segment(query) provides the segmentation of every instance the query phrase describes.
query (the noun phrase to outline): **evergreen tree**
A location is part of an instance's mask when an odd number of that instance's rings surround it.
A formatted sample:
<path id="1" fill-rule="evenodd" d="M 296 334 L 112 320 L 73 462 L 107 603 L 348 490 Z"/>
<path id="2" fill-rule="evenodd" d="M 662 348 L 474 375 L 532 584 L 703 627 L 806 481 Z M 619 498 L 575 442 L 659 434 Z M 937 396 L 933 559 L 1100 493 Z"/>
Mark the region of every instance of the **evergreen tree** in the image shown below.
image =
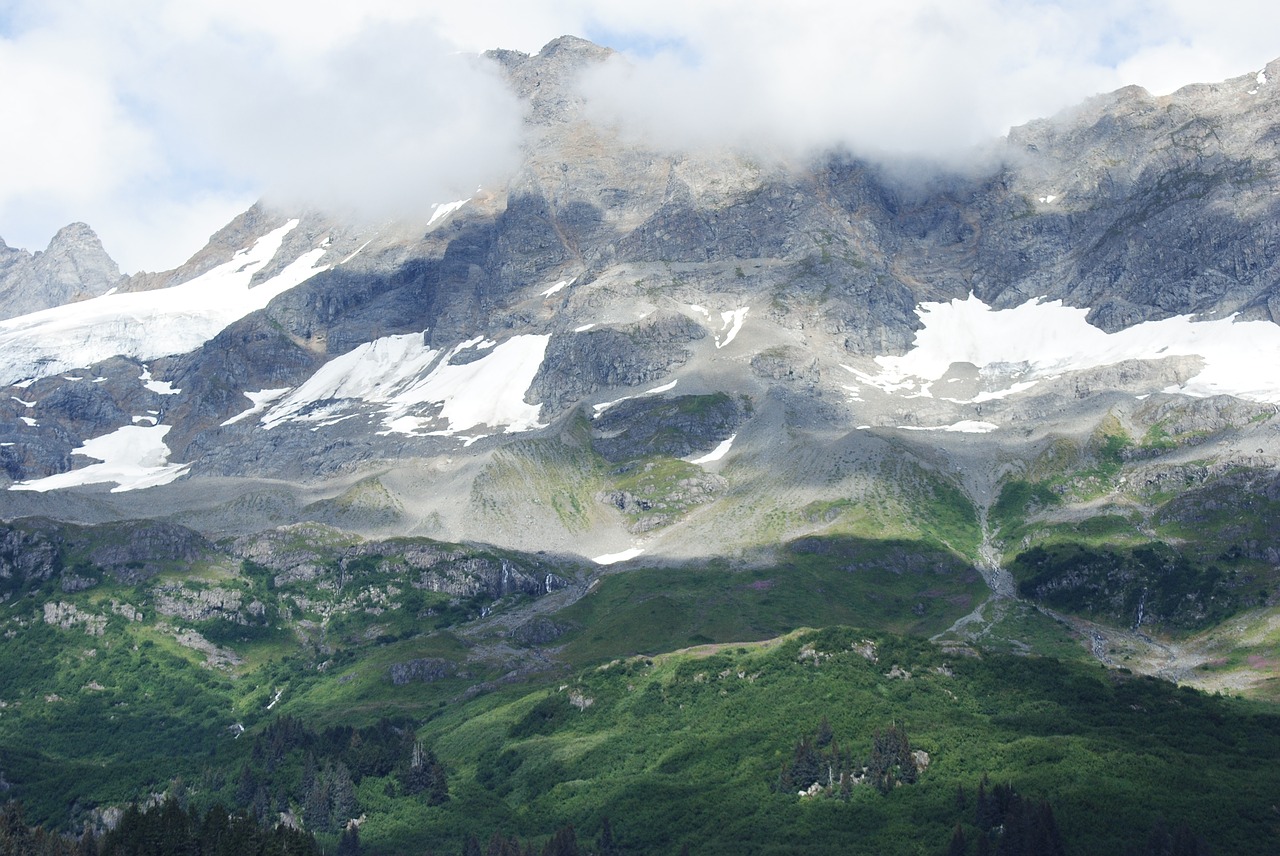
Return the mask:
<path id="1" fill-rule="evenodd" d="M 344 829 L 340 838 L 337 851 L 337 856 L 359 856 L 360 852 L 359 833 L 359 828 L 357 824 L 353 823 L 348 823 Z"/>
<path id="2" fill-rule="evenodd" d="M 961 825 L 957 823 L 954 828 L 952 837 L 947 852 L 947 856 L 965 856 L 967 849 L 967 840 L 965 834 Z"/>
<path id="3" fill-rule="evenodd" d="M 541 856 L 579 856 L 580 852 L 578 846 L 575 831 L 571 823 L 556 832 L 541 852 Z"/>
<path id="4" fill-rule="evenodd" d="M 883 732 L 877 731 L 874 736 L 871 756 L 868 763 L 868 775 L 875 786 L 883 793 L 887 793 L 900 783 L 911 784 L 917 781 L 918 771 L 905 730 L 895 723 Z"/>
<path id="5" fill-rule="evenodd" d="M 602 818 L 601 830 L 596 841 L 596 849 L 598 856 L 617 856 L 620 852 L 615 841 L 611 824 L 607 816 Z"/>
<path id="6" fill-rule="evenodd" d="M 329 828 L 331 816 L 332 790 L 329 776 L 324 774 L 317 774 L 306 796 L 303 806 L 303 817 L 308 826 L 313 829 L 323 830 Z"/>
<path id="7" fill-rule="evenodd" d="M 359 809 L 354 785 L 349 770 L 343 762 L 339 761 L 333 769 L 331 799 L 332 799 L 331 816 L 333 824 L 343 824 L 358 815 Z"/>
<path id="8" fill-rule="evenodd" d="M 821 720 L 818 729 L 815 741 L 816 748 L 820 750 L 825 748 L 831 743 L 834 738 L 834 732 L 827 716 L 824 715 Z"/>
<path id="9" fill-rule="evenodd" d="M 234 796 L 235 802 L 238 807 L 246 807 L 250 805 L 259 786 L 257 781 L 248 764 L 243 764 L 239 775 Z"/>

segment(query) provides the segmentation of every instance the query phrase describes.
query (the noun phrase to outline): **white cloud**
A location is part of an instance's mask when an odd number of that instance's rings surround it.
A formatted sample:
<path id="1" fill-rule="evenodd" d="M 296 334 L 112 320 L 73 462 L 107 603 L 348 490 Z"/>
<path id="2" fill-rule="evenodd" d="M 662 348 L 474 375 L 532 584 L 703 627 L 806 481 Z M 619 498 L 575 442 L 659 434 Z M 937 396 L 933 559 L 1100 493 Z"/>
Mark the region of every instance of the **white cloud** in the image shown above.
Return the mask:
<path id="1" fill-rule="evenodd" d="M 522 109 L 491 65 L 472 55 L 457 53 L 422 23 L 371 24 L 320 52 L 275 54 L 257 39 L 207 37 L 161 90 L 153 92 L 156 102 L 174 121 L 177 132 L 199 142 L 201 153 L 288 205 L 320 204 L 377 216 L 423 213 L 433 203 L 468 197 L 477 185 L 502 181 L 517 164 Z"/>
<path id="2" fill-rule="evenodd" d="M 952 157 L 1002 134 L 1012 125 L 1055 112 L 1092 94 L 1136 82 L 1161 93 L 1186 83 L 1246 73 L 1272 58 L 1275 47 L 1257 35 L 1280 28 L 1280 10 L 1247 1 L 1245 16 L 1232 16 L 1229 2 L 1207 11 L 1191 3 L 1016 3 L 987 0 L 839 4 L 815 0 L 798 0 L 785 6 L 761 3 L 665 4 L 677 26 L 647 28 L 650 38 L 671 40 L 676 48 L 647 57 L 618 57 L 586 79 L 585 88 L 598 117 L 679 147 L 723 140 L 800 152 L 842 144 L 860 153 Z M 642 24 L 618 18 L 615 27 Z"/>
<path id="3" fill-rule="evenodd" d="M 480 0 L 467 4 L 414 0 L 272 0 L 10 0 L 0 37 L 0 80 L 5 80 L 6 132 L 0 139 L 0 232 L 11 244 L 39 248 L 59 226 L 76 219 L 91 223 L 126 269 L 171 267 L 257 195 L 395 211 L 461 197 L 479 182 L 498 181 L 511 164 L 519 126 L 518 109 L 490 75 L 454 52 L 509 47 L 530 52 L 562 33 L 596 36 L 630 53 L 628 65 L 613 62 L 586 83 L 596 115 L 679 145 L 728 142 L 802 151 L 838 144 L 862 153 L 909 152 L 942 157 L 997 136 L 1011 124 L 1052 112 L 1096 92 L 1135 82 L 1161 93 L 1186 83 L 1254 72 L 1274 56 L 1280 4 L 1229 0 L 1209 5 L 1189 0 L 1044 1 L 982 0 L 871 2 L 740 0 L 653 0 L 644 4 L 589 0 Z"/>

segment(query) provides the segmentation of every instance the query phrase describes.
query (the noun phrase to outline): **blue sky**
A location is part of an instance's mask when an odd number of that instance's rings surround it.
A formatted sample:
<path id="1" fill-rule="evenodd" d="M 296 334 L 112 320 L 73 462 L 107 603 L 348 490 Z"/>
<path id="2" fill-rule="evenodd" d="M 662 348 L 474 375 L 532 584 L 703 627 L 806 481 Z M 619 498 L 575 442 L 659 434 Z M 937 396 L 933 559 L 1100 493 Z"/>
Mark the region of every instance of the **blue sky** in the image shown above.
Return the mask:
<path id="1" fill-rule="evenodd" d="M 482 183 L 499 187 L 514 167 L 520 141 L 519 108 L 493 77 L 467 58 L 489 47 L 532 51 L 561 34 L 579 34 L 618 49 L 623 56 L 583 82 L 593 118 L 627 126 L 663 145 L 748 145 L 763 140 L 774 150 L 800 155 L 837 145 L 871 157 L 897 153 L 952 160 L 1017 123 L 1055 112 L 1095 93 L 1135 82 L 1160 94 L 1183 84 L 1254 73 L 1280 52 L 1280 4 L 1252 0 L 1023 2 L 1008 0 L 866 0 L 862 2 L 746 0 L 653 0 L 644 4 L 599 0 L 371 0 L 355 5 L 347 0 L 0 0 L 0 80 L 6 105 L 6 133 L 0 140 L 7 181 L 0 182 L 0 234 L 11 245 L 40 250 L 60 225 L 88 221 L 125 270 L 162 269 L 184 261 L 215 230 L 257 198 L 393 215 L 416 203 L 450 200 Z"/>

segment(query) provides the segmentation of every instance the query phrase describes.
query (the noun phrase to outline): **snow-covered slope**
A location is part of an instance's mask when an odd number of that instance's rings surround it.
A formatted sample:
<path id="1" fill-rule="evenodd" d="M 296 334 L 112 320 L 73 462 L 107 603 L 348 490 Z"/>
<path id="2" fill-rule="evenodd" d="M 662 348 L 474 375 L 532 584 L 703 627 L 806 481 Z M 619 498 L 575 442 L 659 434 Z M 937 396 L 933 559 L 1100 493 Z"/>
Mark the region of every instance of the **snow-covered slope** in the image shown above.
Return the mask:
<path id="1" fill-rule="evenodd" d="M 302 254 L 272 279 L 250 288 L 252 277 L 275 257 L 286 235 L 299 224 L 293 219 L 235 254 L 230 260 L 185 283 L 170 288 L 143 292 L 110 294 L 77 303 L 67 304 L 0 322 L 0 384 L 6 385 L 89 366 L 116 355 L 145 360 L 188 352 L 204 344 L 231 323 L 264 306 L 275 297 L 327 268 L 316 264 L 326 251 L 321 246 Z"/>
<path id="2" fill-rule="evenodd" d="M 316 374 L 267 410 L 261 421 L 268 430 L 288 422 L 328 425 L 354 417 L 368 404 L 380 413 L 383 431 L 410 435 L 423 433 L 454 434 L 482 426 L 505 429 L 509 433 L 539 428 L 539 406 L 524 402 L 525 395 L 542 362 L 549 338 L 544 335 L 517 335 L 501 343 L 481 338 L 466 340 L 444 354 L 425 345 L 425 333 L 384 337 L 360 346 L 326 364 Z M 473 350 L 483 355 L 465 362 L 453 362 L 462 352 Z M 266 392 L 249 395 L 257 408 Z"/>
<path id="3" fill-rule="evenodd" d="M 11 490 L 44 492 L 61 488 L 104 483 L 115 483 L 112 492 L 124 492 L 167 484 L 185 473 L 189 465 L 168 463 L 170 451 L 163 439 L 172 426 L 157 425 L 153 426 L 124 426 L 109 434 L 89 440 L 72 452 L 100 462 L 43 478 L 20 482 L 10 486 Z"/>
<path id="4" fill-rule="evenodd" d="M 1263 403 L 1280 403 L 1280 326 L 1267 321 L 1238 322 L 1234 317 L 1201 322 L 1185 315 L 1141 324 L 1110 334 L 1086 322 L 1090 310 L 1064 306 L 1060 300 L 1028 302 L 1010 310 L 994 310 L 972 294 L 968 299 L 921 304 L 916 311 L 924 326 L 917 332 L 911 350 L 903 356 L 879 356 L 874 360 L 882 369 L 877 375 L 848 369 L 862 382 L 905 397 L 933 397 L 962 402 L 981 402 L 1028 390 L 1038 382 L 1070 372 L 1109 366 L 1130 360 L 1153 360 L 1176 356 L 1200 357 L 1204 367 L 1184 384 L 1157 391 L 1197 396 L 1228 395 Z M 936 385 L 957 362 L 977 367 L 986 387 L 971 397 L 957 398 Z"/>

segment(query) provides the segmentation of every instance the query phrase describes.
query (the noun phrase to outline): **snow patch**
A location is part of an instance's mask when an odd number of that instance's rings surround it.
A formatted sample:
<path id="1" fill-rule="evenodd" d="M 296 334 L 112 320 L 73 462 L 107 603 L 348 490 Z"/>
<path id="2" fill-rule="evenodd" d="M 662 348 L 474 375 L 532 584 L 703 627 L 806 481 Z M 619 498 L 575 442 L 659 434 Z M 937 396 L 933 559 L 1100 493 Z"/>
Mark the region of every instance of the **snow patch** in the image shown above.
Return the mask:
<path id="1" fill-rule="evenodd" d="M 690 460 L 689 463 L 699 465 L 714 462 L 720 460 L 729 452 L 736 437 L 736 433 L 720 443 L 710 452 L 700 457 Z"/>
<path id="2" fill-rule="evenodd" d="M 510 433 L 544 427 L 538 422 L 541 406 L 527 403 L 523 399 L 544 358 L 549 335 L 518 335 L 500 344 L 477 338 L 461 343 L 445 354 L 426 345 L 424 333 L 385 337 L 360 346 L 322 366 L 312 377 L 269 409 L 261 422 L 268 430 L 286 422 L 331 424 L 340 413 L 354 405 L 373 404 L 381 408 L 385 433 L 414 434 L 442 419 L 447 428 L 431 433 L 449 436 L 482 425 L 493 427 L 503 426 Z M 450 358 L 471 347 L 490 350 L 483 358 L 459 365 L 450 364 Z"/>
<path id="3" fill-rule="evenodd" d="M 470 199 L 465 199 L 446 203 L 436 203 L 433 207 L 433 212 L 427 224 L 428 229 L 436 223 L 459 209 L 467 203 Z"/>
<path id="4" fill-rule="evenodd" d="M 597 325 L 593 323 L 590 323 L 574 328 L 573 332 L 578 333 L 585 332 L 595 327 Z"/>
<path id="5" fill-rule="evenodd" d="M 1235 322 L 1235 316 L 1213 321 L 1196 321 L 1190 316 L 1179 316 L 1141 324 L 1110 334 L 1086 322 L 1088 309 L 1065 307 L 1060 300 L 1030 301 L 1012 309 L 994 310 L 973 295 L 965 299 L 921 304 L 916 311 L 923 324 L 906 355 L 875 357 L 881 371 L 873 376 L 844 365 L 859 380 L 889 393 L 920 395 L 946 374 L 952 363 L 972 363 L 991 387 L 963 403 L 995 399 L 1028 389 L 1033 383 L 1069 372 L 1111 365 L 1128 360 L 1151 360 L 1174 356 L 1199 356 L 1204 362 L 1203 370 L 1180 386 L 1171 386 L 1161 391 L 1200 397 L 1224 394 L 1259 402 L 1280 403 L 1280 374 L 1272 370 L 1280 361 L 1280 326 L 1268 321 Z"/>
<path id="6" fill-rule="evenodd" d="M 750 307 L 743 307 L 738 309 L 727 311 L 721 313 L 722 325 L 721 332 L 727 329 L 727 334 L 722 341 L 718 332 L 715 337 L 717 349 L 722 348 L 728 345 L 736 336 L 741 329 Z"/>
<path id="7" fill-rule="evenodd" d="M 350 261 L 370 244 L 372 239 L 367 241 L 354 251 L 341 260 L 337 265 L 340 266 L 345 264 Z"/>
<path id="8" fill-rule="evenodd" d="M 675 388 L 678 382 L 678 379 L 665 384 L 631 396 L 625 396 L 616 400 L 593 405 L 593 418 L 600 416 L 603 412 L 621 402 L 635 398 L 658 394 L 669 391 Z"/>
<path id="9" fill-rule="evenodd" d="M 958 433 L 987 433 L 997 430 L 999 426 L 990 422 L 970 420 L 963 420 L 949 425 L 937 426 L 897 426 L 900 430 L 921 431 L 938 431 Z"/>
<path id="10" fill-rule="evenodd" d="M 20 482 L 10 486 L 10 490 L 45 491 L 98 483 L 116 482 L 113 493 L 142 489 L 169 483 L 185 473 L 190 464 L 168 464 L 170 451 L 163 441 L 172 425 L 124 426 L 109 434 L 88 440 L 72 453 L 96 459 L 99 463 L 39 479 Z"/>
<path id="11" fill-rule="evenodd" d="M 154 380 L 148 367 L 144 365 L 142 368 L 142 372 L 138 379 L 143 382 L 144 387 L 149 390 L 158 394 L 165 395 L 169 395 L 180 394 L 181 390 L 173 388 L 171 382 Z"/>
<path id="12" fill-rule="evenodd" d="M 641 548 L 632 548 L 618 553 L 601 555 L 593 558 L 592 561 L 600 565 L 604 566 L 626 561 L 637 557 L 645 551 Z"/>
<path id="13" fill-rule="evenodd" d="M 1268 79 L 1264 69 L 1263 71 L 1259 71 L 1255 79 L 1258 85 L 1266 85 Z"/>
<path id="14" fill-rule="evenodd" d="M 564 289 L 569 284 L 567 280 L 561 280 L 550 287 L 541 293 L 541 296 L 545 297 L 549 297 Z"/>
<path id="15" fill-rule="evenodd" d="M 38 427 L 38 422 L 35 418 L 24 416 L 18 418 L 23 422 L 30 427 Z"/>
<path id="16" fill-rule="evenodd" d="M 33 407 L 38 403 L 35 401 L 27 401 L 20 398 L 16 396 L 11 396 L 11 400 L 12 400 L 22 405 L 28 409 Z"/>
<path id="17" fill-rule="evenodd" d="M 325 249 L 317 248 L 304 253 L 273 278 L 250 289 L 251 278 L 277 255 L 285 236 L 299 224 L 295 219 L 258 239 L 253 245 L 237 252 L 231 260 L 187 282 L 166 289 L 111 294 L 0 321 L 0 386 L 13 384 L 18 380 L 51 376 L 92 365 L 116 355 L 145 360 L 193 351 L 248 313 L 263 308 L 272 299 L 327 268 L 317 264 Z"/>
<path id="18" fill-rule="evenodd" d="M 287 388 L 270 389 L 253 392 L 247 392 L 242 393 L 250 400 L 252 407 L 232 417 L 220 424 L 224 427 L 234 424 L 264 411 L 272 403 L 291 390 Z"/>

